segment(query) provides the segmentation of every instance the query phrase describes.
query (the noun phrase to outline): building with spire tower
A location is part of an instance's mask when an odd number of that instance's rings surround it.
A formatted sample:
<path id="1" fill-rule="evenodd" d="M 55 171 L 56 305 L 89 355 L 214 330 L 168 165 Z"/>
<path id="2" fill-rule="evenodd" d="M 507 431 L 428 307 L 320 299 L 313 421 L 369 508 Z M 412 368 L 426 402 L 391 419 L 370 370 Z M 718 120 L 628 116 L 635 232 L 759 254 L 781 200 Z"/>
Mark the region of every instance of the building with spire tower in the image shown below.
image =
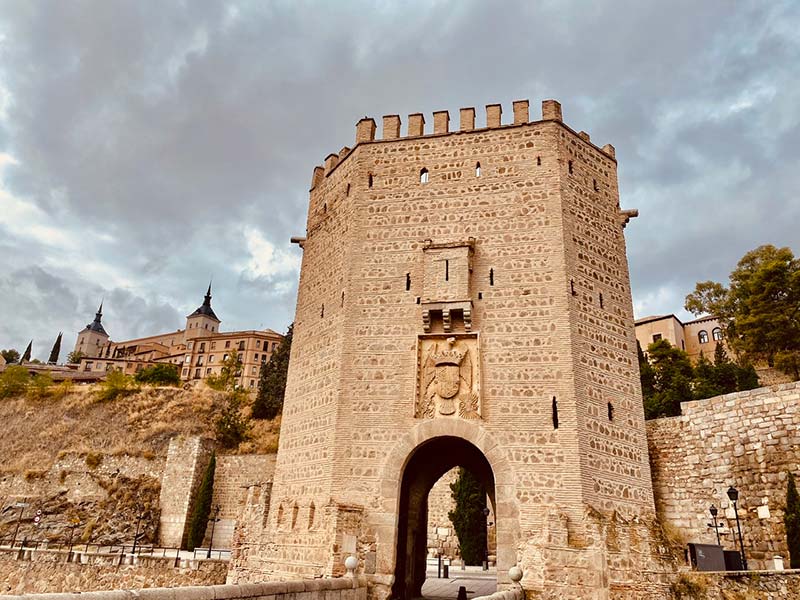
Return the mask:
<path id="1" fill-rule="evenodd" d="M 99 308 L 94 321 L 78 334 L 75 351 L 81 353 L 78 370 L 85 372 L 105 372 L 116 369 L 131 375 L 153 364 L 169 363 L 175 365 L 184 381 L 202 380 L 213 374 L 218 375 L 224 362 L 233 352 L 237 353 L 243 365 L 238 384 L 246 388 L 255 388 L 262 365 L 266 363 L 282 338 L 280 334 L 270 329 L 220 332 L 220 321 L 211 306 L 212 288 L 210 283 L 202 304 L 186 318 L 185 329 L 122 341 L 112 341 L 101 323 L 103 303 Z"/>

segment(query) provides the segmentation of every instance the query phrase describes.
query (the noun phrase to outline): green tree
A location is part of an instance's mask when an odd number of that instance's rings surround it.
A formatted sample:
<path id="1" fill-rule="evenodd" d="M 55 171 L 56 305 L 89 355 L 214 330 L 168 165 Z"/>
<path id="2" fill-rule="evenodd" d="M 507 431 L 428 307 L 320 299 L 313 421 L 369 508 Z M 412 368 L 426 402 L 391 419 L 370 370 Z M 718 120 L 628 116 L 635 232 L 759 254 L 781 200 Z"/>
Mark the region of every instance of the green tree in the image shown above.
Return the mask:
<path id="1" fill-rule="evenodd" d="M 236 351 L 232 349 L 227 357 L 223 360 L 219 375 L 211 374 L 205 380 L 207 385 L 212 389 L 219 391 L 235 391 L 237 388 L 237 378 L 241 376 L 242 363 Z"/>
<path id="2" fill-rule="evenodd" d="M 787 539 L 787 544 L 790 556 L 790 569 L 800 569 L 800 498 L 793 473 L 789 472 L 787 480 L 787 497 L 784 515 L 784 521 Z"/>
<path id="3" fill-rule="evenodd" d="M 233 448 L 249 438 L 250 432 L 250 424 L 248 418 L 244 415 L 242 410 L 243 400 L 246 395 L 244 390 L 238 389 L 229 393 L 225 407 L 215 421 L 215 431 L 217 440 L 224 448 Z"/>
<path id="4" fill-rule="evenodd" d="M 648 398 L 652 397 L 655 392 L 655 374 L 651 365 L 642 349 L 640 344 L 637 339 L 637 351 L 642 391 L 643 397 Z"/>
<path id="5" fill-rule="evenodd" d="M 164 363 L 152 365 L 143 369 L 135 374 L 134 378 L 136 382 L 144 384 L 155 385 L 180 386 L 181 381 L 177 366 L 172 364 Z"/>
<path id="6" fill-rule="evenodd" d="M 55 341 L 48 360 L 48 364 L 57 364 L 59 359 L 61 348 L 61 343 L 63 334 L 60 332 L 57 337 Z"/>
<path id="7" fill-rule="evenodd" d="M 455 508 L 447 514 L 457 533 L 462 558 L 468 566 L 481 564 L 485 557 L 487 544 L 486 517 L 483 512 L 486 507 L 486 491 L 475 476 L 465 468 L 459 468 L 458 478 L 450 486 L 452 497 L 455 501 Z"/>
<path id="8" fill-rule="evenodd" d="M 75 350 L 67 354 L 67 363 L 72 364 L 78 364 L 83 357 L 86 356 L 83 352 Z"/>
<path id="9" fill-rule="evenodd" d="M 203 543 L 203 541 L 211 509 L 216 461 L 215 453 L 212 452 L 211 458 L 205 470 L 203 478 L 194 500 L 190 517 L 187 539 L 186 549 L 192 551 Z"/>
<path id="10" fill-rule="evenodd" d="M 293 324 L 292 324 L 270 358 L 269 362 L 261 368 L 257 394 L 252 409 L 252 417 L 258 419 L 273 419 L 282 412 L 293 333 Z"/>
<path id="11" fill-rule="evenodd" d="M 5 349 L 0 351 L 0 355 L 2 355 L 8 365 L 19 363 L 20 353 L 15 349 Z"/>
<path id="12" fill-rule="evenodd" d="M 719 391 L 716 395 L 729 393 L 737 391 L 738 387 L 738 375 L 739 367 L 730 361 L 722 343 L 718 341 L 715 348 L 713 373 L 714 381 Z"/>
<path id="13" fill-rule="evenodd" d="M 0 398 L 7 398 L 20 395 L 26 391 L 30 378 L 28 371 L 25 367 L 18 365 L 12 365 L 7 367 L 0 375 Z"/>
<path id="14" fill-rule="evenodd" d="M 645 397 L 645 417 L 649 419 L 666 416 L 675 416 L 680 415 L 680 403 L 693 398 L 691 383 L 694 377 L 693 369 L 687 353 L 672 346 L 667 340 L 662 339 L 652 343 L 648 347 L 648 359 L 653 370 L 653 394 L 649 397 Z"/>
<path id="15" fill-rule="evenodd" d="M 223 362 L 220 374 L 216 376 L 210 376 L 205 379 L 208 386 L 216 390 L 226 392 L 226 404 L 214 422 L 216 439 L 223 447 L 232 448 L 249 438 L 250 428 L 249 420 L 243 413 L 242 408 L 247 397 L 247 392 L 237 384 L 237 379 L 241 374 L 242 364 L 236 352 L 232 351 Z"/>
<path id="16" fill-rule="evenodd" d="M 692 385 L 694 399 L 701 399 L 708 398 L 719 395 L 722 393 L 717 385 L 714 365 L 707 359 L 702 351 L 694 368 L 694 379 Z"/>
<path id="17" fill-rule="evenodd" d="M 26 362 L 30 362 L 31 360 L 32 348 L 32 340 L 31 340 L 23 353 L 22 357 L 20 359 L 19 364 L 22 364 Z"/>
<path id="18" fill-rule="evenodd" d="M 727 341 L 740 361 L 752 362 L 765 361 L 800 380 L 800 259 L 796 259 L 789 247 L 779 248 L 765 244 L 745 254 L 730 275 L 728 286 L 712 281 L 698 282 L 694 292 L 686 297 L 685 308 L 696 315 L 707 313 L 717 316 L 724 329 Z"/>

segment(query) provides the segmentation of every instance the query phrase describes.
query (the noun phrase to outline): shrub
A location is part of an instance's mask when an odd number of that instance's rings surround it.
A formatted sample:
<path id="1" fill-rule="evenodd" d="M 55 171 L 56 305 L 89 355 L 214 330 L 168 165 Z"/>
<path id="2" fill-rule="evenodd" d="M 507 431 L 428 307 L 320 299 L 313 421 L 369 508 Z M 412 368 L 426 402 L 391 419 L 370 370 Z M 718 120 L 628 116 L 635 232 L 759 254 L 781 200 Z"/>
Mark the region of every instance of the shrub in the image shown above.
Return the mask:
<path id="1" fill-rule="evenodd" d="M 21 395 L 25 392 L 29 381 L 29 376 L 28 371 L 25 367 L 17 365 L 13 365 L 7 367 L 0 375 L 0 398 L 6 398 Z"/>
<path id="2" fill-rule="evenodd" d="M 121 396 L 125 396 L 135 392 L 137 387 L 132 377 L 124 374 L 120 371 L 113 370 L 108 372 L 106 380 L 100 384 L 100 388 L 97 395 L 99 401 L 111 401 Z"/>
<path id="3" fill-rule="evenodd" d="M 103 455 L 99 453 L 89 452 L 85 458 L 85 463 L 89 469 L 94 469 L 101 465 L 103 459 Z"/>
<path id="4" fill-rule="evenodd" d="M 54 385 L 52 377 L 47 373 L 40 373 L 33 376 L 30 381 L 27 388 L 27 397 L 34 400 L 44 400 L 51 396 Z"/>
<path id="5" fill-rule="evenodd" d="M 681 574 L 679 578 L 672 584 L 671 589 L 673 596 L 678 600 L 700 600 L 704 598 L 708 587 L 706 581 L 697 575 Z"/>
<path id="6" fill-rule="evenodd" d="M 187 550 L 193 551 L 197 546 L 202 544 L 211 510 L 211 505 L 213 494 L 213 488 L 216 463 L 215 453 L 212 453 L 211 458 L 207 466 L 200 486 L 194 501 L 190 518 L 190 523 L 187 538 Z"/>
<path id="7" fill-rule="evenodd" d="M 170 364 L 164 363 L 147 367 L 136 373 L 134 378 L 136 382 L 144 384 L 155 385 L 179 386 L 181 382 L 177 366 Z"/>

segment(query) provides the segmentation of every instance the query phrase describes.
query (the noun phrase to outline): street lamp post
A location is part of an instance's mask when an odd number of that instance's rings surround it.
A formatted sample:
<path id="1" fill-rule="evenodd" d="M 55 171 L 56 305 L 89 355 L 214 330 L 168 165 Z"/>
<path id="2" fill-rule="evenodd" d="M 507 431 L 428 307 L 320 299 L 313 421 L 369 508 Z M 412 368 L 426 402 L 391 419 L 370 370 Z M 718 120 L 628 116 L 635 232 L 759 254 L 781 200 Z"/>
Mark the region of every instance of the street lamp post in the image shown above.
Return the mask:
<path id="1" fill-rule="evenodd" d="M 488 538 L 484 549 L 484 553 L 483 570 L 486 571 L 488 570 Z M 488 522 L 488 518 L 490 511 L 488 507 L 483 508 L 483 513 L 486 521 Z M 487 534 L 488 536 L 488 531 Z"/>
<path id="2" fill-rule="evenodd" d="M 737 526 L 743 570 L 748 570 L 747 562 L 744 547 L 737 503 L 739 495 L 738 490 L 731 485 L 727 491 L 727 495 L 733 505 Z"/>
<path id="3" fill-rule="evenodd" d="M 216 505 L 214 509 L 214 515 L 211 520 L 212 524 L 212 528 L 211 532 L 209 545 L 206 558 L 210 560 L 212 550 L 215 526 L 216 522 L 219 521 L 218 515 L 220 511 L 220 506 Z"/>
<path id="4" fill-rule="evenodd" d="M 717 524 L 716 518 L 718 514 L 718 508 L 714 505 L 710 505 L 709 511 L 712 517 L 713 521 L 713 525 L 709 524 L 715 530 L 718 546 L 722 546 L 721 545 L 719 530 L 720 525 Z"/>
<path id="5" fill-rule="evenodd" d="M 140 510 L 137 516 L 137 520 L 131 555 L 134 556 L 136 552 L 136 548 L 139 536 L 139 530 L 141 522 L 144 517 L 143 511 Z"/>

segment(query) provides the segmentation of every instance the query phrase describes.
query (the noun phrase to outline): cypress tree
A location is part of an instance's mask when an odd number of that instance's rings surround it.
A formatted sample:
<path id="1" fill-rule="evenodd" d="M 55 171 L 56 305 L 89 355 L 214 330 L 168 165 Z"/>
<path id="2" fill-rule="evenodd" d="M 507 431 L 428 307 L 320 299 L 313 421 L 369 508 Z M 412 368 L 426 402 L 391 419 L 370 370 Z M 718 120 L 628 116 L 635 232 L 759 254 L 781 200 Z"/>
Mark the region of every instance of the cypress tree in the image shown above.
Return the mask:
<path id="1" fill-rule="evenodd" d="M 31 358 L 32 348 L 32 340 L 31 340 L 28 345 L 21 358 L 20 359 L 19 364 L 23 364 L 25 362 L 29 362 Z"/>
<path id="2" fill-rule="evenodd" d="M 57 337 L 52 349 L 48 360 L 48 364 L 57 364 L 59 359 L 61 344 L 62 336 L 62 332 L 60 332 Z"/>
<path id="3" fill-rule="evenodd" d="M 211 510 L 215 469 L 216 463 L 215 453 L 212 452 L 211 458 L 207 467 L 204 473 L 203 479 L 194 501 L 190 518 L 190 522 L 187 540 L 186 549 L 192 551 L 198 546 L 202 545 Z"/>
<path id="4" fill-rule="evenodd" d="M 787 544 L 790 556 L 790 569 L 800 569 L 800 498 L 793 473 L 789 472 L 787 483 L 787 497 L 784 518 L 787 540 Z"/>
<path id="5" fill-rule="evenodd" d="M 257 394 L 252 407 L 251 417 L 257 419 L 273 419 L 282 412 L 293 333 L 293 323 L 288 329 L 286 334 L 273 353 L 268 363 L 261 368 Z"/>
<path id="6" fill-rule="evenodd" d="M 467 565 L 480 565 L 485 558 L 487 545 L 486 517 L 483 512 L 486 507 L 486 492 L 476 477 L 467 469 L 459 468 L 459 475 L 456 481 L 450 484 L 452 496 L 456 503 L 454 510 L 449 512 L 448 516 L 454 526 L 459 542 L 462 558 Z"/>

